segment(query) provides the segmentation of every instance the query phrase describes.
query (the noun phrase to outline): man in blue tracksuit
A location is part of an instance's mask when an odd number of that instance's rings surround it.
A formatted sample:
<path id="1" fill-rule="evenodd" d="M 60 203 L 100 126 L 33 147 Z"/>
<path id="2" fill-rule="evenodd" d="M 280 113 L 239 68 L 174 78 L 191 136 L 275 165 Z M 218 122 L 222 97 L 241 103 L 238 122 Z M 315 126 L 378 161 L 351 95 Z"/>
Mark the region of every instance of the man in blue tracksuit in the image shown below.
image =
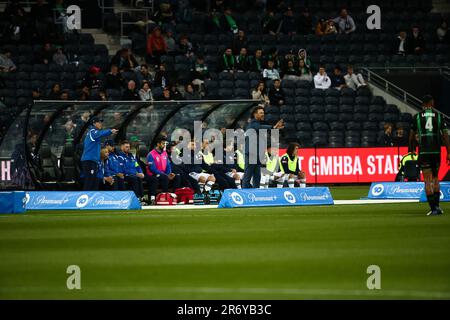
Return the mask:
<path id="1" fill-rule="evenodd" d="M 121 150 L 118 154 L 119 162 L 122 166 L 122 168 L 124 175 L 124 180 L 128 183 L 128 187 L 136 194 L 137 198 L 142 201 L 143 195 L 143 180 L 145 176 L 139 164 L 134 156 L 130 151 L 130 143 L 125 140 L 121 142 L 120 148 Z"/>
<path id="2" fill-rule="evenodd" d="M 121 191 L 125 190 L 124 179 L 124 173 L 122 169 L 123 165 L 120 161 L 115 148 L 113 139 L 105 141 L 105 146 L 109 152 L 109 156 L 106 163 L 109 171 L 115 182 L 112 186 L 107 186 L 108 189 Z"/>
<path id="3" fill-rule="evenodd" d="M 83 153 L 81 158 L 81 162 L 82 176 L 84 177 L 83 190 L 88 191 L 94 191 L 98 190 L 99 186 L 99 180 L 97 176 L 100 160 L 101 138 L 113 134 L 115 134 L 119 131 L 116 129 L 110 129 L 102 130 L 103 124 L 103 120 L 97 117 L 93 117 L 92 121 L 92 125 L 89 129 L 84 140 L 84 146 Z"/>

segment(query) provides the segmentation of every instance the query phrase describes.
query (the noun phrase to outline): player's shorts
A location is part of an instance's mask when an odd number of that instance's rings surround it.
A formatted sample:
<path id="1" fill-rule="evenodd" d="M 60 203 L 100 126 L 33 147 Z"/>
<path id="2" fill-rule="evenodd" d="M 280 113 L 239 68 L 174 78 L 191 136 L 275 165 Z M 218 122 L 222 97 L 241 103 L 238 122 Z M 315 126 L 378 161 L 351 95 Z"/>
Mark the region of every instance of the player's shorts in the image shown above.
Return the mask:
<path id="1" fill-rule="evenodd" d="M 242 172 L 238 172 L 234 173 L 230 172 L 227 172 L 226 175 L 232 178 L 234 178 L 234 175 L 237 174 L 239 175 L 239 179 L 241 179 L 242 181 L 244 173 Z"/>
<path id="2" fill-rule="evenodd" d="M 422 170 L 427 169 L 431 169 L 434 176 L 437 176 L 439 170 L 441 158 L 441 156 L 439 153 L 431 154 L 420 154 L 419 152 L 418 160 L 418 164 L 420 169 Z"/>
<path id="3" fill-rule="evenodd" d="M 189 173 L 190 177 L 191 177 L 197 181 L 199 181 L 199 179 L 204 178 L 206 181 L 211 175 L 212 177 L 212 174 L 204 173 L 191 172 Z"/>

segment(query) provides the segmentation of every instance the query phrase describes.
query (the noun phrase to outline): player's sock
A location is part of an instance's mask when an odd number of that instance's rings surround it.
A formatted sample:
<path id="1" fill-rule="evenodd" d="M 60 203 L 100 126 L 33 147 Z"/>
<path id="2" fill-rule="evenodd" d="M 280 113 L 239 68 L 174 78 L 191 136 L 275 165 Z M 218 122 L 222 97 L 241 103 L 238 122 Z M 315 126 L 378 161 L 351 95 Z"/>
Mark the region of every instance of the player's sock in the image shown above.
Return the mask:
<path id="1" fill-rule="evenodd" d="M 435 202 L 435 198 L 434 194 L 428 195 L 427 193 L 427 200 L 429 204 L 432 211 L 434 211 L 436 209 Z"/>
<path id="2" fill-rule="evenodd" d="M 203 183 L 199 183 L 199 187 L 202 194 L 203 193 L 205 189 L 205 184 Z"/>
<path id="3" fill-rule="evenodd" d="M 299 181 L 300 183 L 299 184 L 300 188 L 305 188 L 306 186 L 306 179 L 300 179 Z"/>
<path id="4" fill-rule="evenodd" d="M 210 181 L 208 181 L 205 186 L 204 189 L 206 192 L 209 192 L 214 184 L 214 182 Z"/>
<path id="5" fill-rule="evenodd" d="M 240 179 L 236 179 L 235 182 L 236 185 L 238 189 L 241 189 L 241 180 Z"/>
<path id="6" fill-rule="evenodd" d="M 438 207 L 439 207 L 440 201 L 440 192 L 436 192 L 434 193 L 435 201 L 435 206 Z"/>
<path id="7" fill-rule="evenodd" d="M 289 178 L 288 183 L 289 188 L 294 188 L 295 184 L 295 180 L 294 179 L 290 179 Z"/>

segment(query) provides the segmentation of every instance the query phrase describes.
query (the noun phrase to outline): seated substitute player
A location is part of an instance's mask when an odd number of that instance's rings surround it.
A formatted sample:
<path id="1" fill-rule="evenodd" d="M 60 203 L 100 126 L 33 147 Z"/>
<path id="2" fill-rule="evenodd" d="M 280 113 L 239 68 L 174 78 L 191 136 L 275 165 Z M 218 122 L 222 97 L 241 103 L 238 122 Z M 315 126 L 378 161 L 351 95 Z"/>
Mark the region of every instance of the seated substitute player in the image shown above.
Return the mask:
<path id="1" fill-rule="evenodd" d="M 279 151 L 278 148 L 269 147 L 265 155 L 266 162 L 264 167 L 262 167 L 261 174 L 262 172 L 261 179 L 261 186 L 268 188 L 273 181 L 276 181 L 277 188 L 282 188 L 285 180 L 284 178 L 285 174 L 280 171 L 280 158 L 278 154 Z"/>
<path id="2" fill-rule="evenodd" d="M 167 139 L 163 136 L 156 137 L 155 147 L 147 156 L 147 165 L 146 169 L 148 176 L 146 177 L 149 187 L 149 198 L 150 204 L 155 204 L 158 186 L 163 190 L 161 191 L 167 193 L 169 189 L 169 183 L 171 183 L 174 190 L 180 186 L 180 176 L 172 172 L 170 160 L 166 151 Z"/>
<path id="3" fill-rule="evenodd" d="M 284 176 L 284 180 L 288 182 L 288 186 L 292 189 L 295 185 L 295 181 L 298 180 L 300 188 L 306 187 L 306 177 L 305 172 L 301 171 L 299 167 L 298 153 L 299 147 L 299 143 L 290 143 L 287 150 L 285 154 L 281 156 L 280 161 L 280 169 Z"/>
<path id="4" fill-rule="evenodd" d="M 98 168 L 97 178 L 100 180 L 100 189 L 103 190 L 111 190 L 113 185 L 116 184 L 111 172 L 109 170 L 108 162 L 109 156 L 109 152 L 107 147 L 103 147 L 100 152 L 100 160 Z"/>
<path id="5" fill-rule="evenodd" d="M 243 176 L 243 171 L 245 166 L 244 159 L 242 153 L 238 150 L 232 153 L 234 149 L 234 143 L 229 143 L 231 144 L 227 145 L 224 151 L 224 163 L 223 165 L 225 169 L 227 176 L 233 179 L 237 188 L 241 190 L 241 183 Z"/>
<path id="6" fill-rule="evenodd" d="M 121 191 L 125 190 L 124 181 L 124 174 L 122 169 L 123 165 L 119 160 L 113 140 L 107 140 L 104 144 L 107 149 L 109 154 L 107 162 L 107 168 L 111 175 L 114 179 L 115 183 L 111 185 L 105 185 L 106 189 L 109 190 Z"/>
<path id="7" fill-rule="evenodd" d="M 419 152 L 418 155 L 418 163 L 424 177 L 426 196 L 431 209 L 428 215 L 441 215 L 443 212 L 439 206 L 440 194 L 440 186 L 438 177 L 438 173 L 440 165 L 441 149 L 441 136 L 447 149 L 447 163 L 450 163 L 450 140 L 448 134 L 447 127 L 442 115 L 434 110 L 434 101 L 432 95 L 426 95 L 423 99 L 423 111 L 416 114 L 413 119 L 409 140 L 409 151 L 414 153 L 416 146 L 416 142 L 418 142 Z M 416 133 L 418 137 L 418 141 L 416 139 Z"/>
<path id="8" fill-rule="evenodd" d="M 121 142 L 121 150 L 118 155 L 120 164 L 121 164 L 124 175 L 124 180 L 128 183 L 128 187 L 133 191 L 141 202 L 143 202 L 143 185 L 142 181 L 145 177 L 139 164 L 134 156 L 130 151 L 130 143 L 125 140 Z"/>
<path id="9" fill-rule="evenodd" d="M 195 142 L 191 140 L 189 147 L 191 154 L 191 158 L 189 163 L 184 162 L 183 165 L 185 171 L 189 173 L 189 176 L 193 178 L 194 180 L 198 182 L 200 189 L 202 193 L 209 192 L 212 188 L 216 181 L 215 175 L 204 172 L 202 164 L 204 162 L 200 153 L 195 154 Z"/>

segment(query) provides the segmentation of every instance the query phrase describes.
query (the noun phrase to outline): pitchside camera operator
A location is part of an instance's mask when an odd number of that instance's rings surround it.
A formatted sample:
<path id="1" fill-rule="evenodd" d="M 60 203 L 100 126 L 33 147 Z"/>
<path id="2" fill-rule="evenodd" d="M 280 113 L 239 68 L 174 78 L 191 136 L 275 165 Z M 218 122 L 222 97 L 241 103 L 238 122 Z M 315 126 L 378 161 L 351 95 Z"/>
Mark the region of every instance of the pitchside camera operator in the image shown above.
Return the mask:
<path id="1" fill-rule="evenodd" d="M 84 140 L 84 147 L 81 162 L 82 174 L 84 178 L 83 186 L 83 190 L 88 191 L 97 191 L 99 188 L 99 180 L 97 177 L 100 162 L 101 138 L 113 134 L 117 134 L 118 130 L 116 129 L 110 129 L 102 130 L 103 124 L 103 120 L 94 116 L 91 122 L 92 124 Z"/>

